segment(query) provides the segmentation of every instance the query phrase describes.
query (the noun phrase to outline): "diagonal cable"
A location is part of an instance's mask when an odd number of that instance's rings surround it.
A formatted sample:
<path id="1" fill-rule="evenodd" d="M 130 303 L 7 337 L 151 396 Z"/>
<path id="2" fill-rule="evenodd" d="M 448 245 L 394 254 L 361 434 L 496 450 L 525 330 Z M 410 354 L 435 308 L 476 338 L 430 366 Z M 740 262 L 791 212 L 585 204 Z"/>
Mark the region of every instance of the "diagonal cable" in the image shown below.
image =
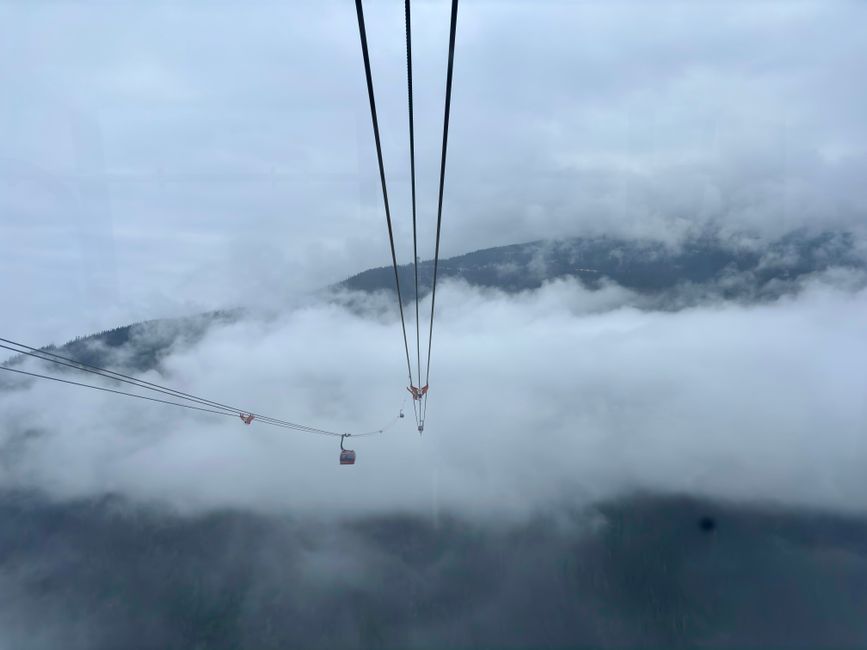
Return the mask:
<path id="1" fill-rule="evenodd" d="M 392 223 L 388 199 L 382 152 L 374 93 L 363 10 L 362 0 L 356 0 L 356 6 L 359 29 L 372 122 L 387 225 L 399 309 L 410 385 L 413 386 L 412 371 L 406 332 L 405 321 L 395 249 Z"/>
<path id="2" fill-rule="evenodd" d="M 418 268 L 417 219 L 416 182 L 413 95 L 413 81 L 411 27 L 411 0 L 405 0 L 405 14 L 407 66 L 408 113 L 410 160 L 413 239 L 413 256 L 416 334 L 417 366 L 417 375 L 420 379 L 422 370 L 420 358 L 421 352 L 420 335 Z M 418 413 L 414 405 L 414 411 L 417 427 L 419 424 Z"/>
<path id="3" fill-rule="evenodd" d="M 430 322 L 425 385 L 429 384 L 430 365 L 437 279 L 438 262 L 441 230 L 445 172 L 446 168 L 448 135 L 454 58 L 457 22 L 458 0 L 452 0 L 451 13 L 448 61 L 444 113 L 442 149 L 438 198 L 436 238 L 432 287 Z M 422 416 L 422 424 L 426 415 L 427 393 L 425 393 L 424 406 Z"/>
<path id="4" fill-rule="evenodd" d="M 147 390 L 163 394 L 176 399 L 183 399 L 202 406 L 197 406 L 155 398 L 117 390 L 16 369 L 0 365 L 0 369 L 59 382 L 152 401 L 195 409 L 201 411 L 235 417 L 244 414 L 254 415 L 256 420 L 265 424 L 319 435 L 338 436 L 343 434 L 266 416 L 258 413 L 206 399 L 117 372 L 95 366 L 53 353 L 35 348 L 0 337 L 1 342 L 9 343 L 17 348 L 0 344 L 0 348 L 62 366 Z M 382 432 L 390 426 L 361 434 L 349 434 L 355 437 L 371 435 Z"/>
<path id="5" fill-rule="evenodd" d="M 204 399 L 191 394 L 117 372 L 81 362 L 77 360 L 3 338 L 0 341 L 24 349 L 18 349 L 0 344 L 1 348 L 42 360 L 100 376 L 137 387 L 208 406 L 231 412 L 235 415 L 244 414 L 252 414 L 260 421 L 268 421 L 297 430 L 331 434 L 331 432 L 287 421 L 269 417 L 258 413 L 211 400 Z"/>

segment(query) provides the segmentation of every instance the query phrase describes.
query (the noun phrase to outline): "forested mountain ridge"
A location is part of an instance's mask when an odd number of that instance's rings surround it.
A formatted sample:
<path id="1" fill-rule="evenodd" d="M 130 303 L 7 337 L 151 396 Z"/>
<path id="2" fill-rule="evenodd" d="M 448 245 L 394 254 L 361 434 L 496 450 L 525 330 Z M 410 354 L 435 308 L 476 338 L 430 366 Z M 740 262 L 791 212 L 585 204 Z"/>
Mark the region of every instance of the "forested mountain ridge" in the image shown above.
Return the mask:
<path id="1" fill-rule="evenodd" d="M 674 247 L 657 242 L 601 237 L 540 241 L 483 249 L 439 261 L 439 280 L 459 280 L 471 285 L 512 293 L 536 289 L 551 281 L 574 278 L 591 291 L 614 283 L 648 298 L 652 307 L 672 309 L 710 299 L 757 301 L 773 299 L 798 290 L 804 278 L 836 267 L 864 272 L 867 267 L 852 234 L 843 232 L 808 233 L 799 230 L 762 246 L 744 237 L 736 241 L 707 236 L 690 239 Z M 191 345 L 201 338 L 212 324 L 232 322 L 242 314 L 240 309 L 204 313 L 190 317 L 144 321 L 81 337 L 59 346 L 51 345 L 42 348 L 92 365 L 142 371 L 157 367 L 160 361 L 176 344 Z M 326 299 L 342 292 L 394 292 L 394 273 L 390 266 L 366 270 L 324 291 Z M 409 263 L 398 267 L 404 303 L 414 300 L 413 266 Z M 429 294 L 433 270 L 432 259 L 419 263 L 420 296 Z M 23 359 L 17 356 L 7 363 L 16 364 Z"/>
<path id="2" fill-rule="evenodd" d="M 833 267 L 864 268 L 865 262 L 857 253 L 854 237 L 850 233 L 828 232 L 813 235 L 798 231 L 763 246 L 706 236 L 688 240 L 675 247 L 656 242 L 605 237 L 539 241 L 480 250 L 439 261 L 438 279 L 461 279 L 469 284 L 514 292 L 538 288 L 547 281 L 564 278 L 576 278 L 590 288 L 597 288 L 607 281 L 641 293 L 657 293 L 685 285 L 703 286 L 737 278 L 740 282 L 729 282 L 722 296 L 732 298 L 745 293 L 758 296 L 778 285 Z M 360 291 L 394 291 L 393 269 L 389 266 L 366 270 L 344 281 L 338 287 Z M 414 299 L 414 281 L 412 264 L 399 266 L 402 296 L 406 302 Z M 433 260 L 419 263 L 420 295 L 428 294 L 433 272 Z"/>

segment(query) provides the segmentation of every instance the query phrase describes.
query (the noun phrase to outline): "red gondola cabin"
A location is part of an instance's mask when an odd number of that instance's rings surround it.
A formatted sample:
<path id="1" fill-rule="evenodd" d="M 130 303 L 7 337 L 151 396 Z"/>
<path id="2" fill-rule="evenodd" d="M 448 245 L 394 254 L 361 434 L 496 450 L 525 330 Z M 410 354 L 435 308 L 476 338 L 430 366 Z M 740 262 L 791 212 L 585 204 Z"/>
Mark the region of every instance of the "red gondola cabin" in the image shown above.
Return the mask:
<path id="1" fill-rule="evenodd" d="M 340 465 L 355 465 L 356 454 L 354 450 L 342 450 L 340 454 Z"/>

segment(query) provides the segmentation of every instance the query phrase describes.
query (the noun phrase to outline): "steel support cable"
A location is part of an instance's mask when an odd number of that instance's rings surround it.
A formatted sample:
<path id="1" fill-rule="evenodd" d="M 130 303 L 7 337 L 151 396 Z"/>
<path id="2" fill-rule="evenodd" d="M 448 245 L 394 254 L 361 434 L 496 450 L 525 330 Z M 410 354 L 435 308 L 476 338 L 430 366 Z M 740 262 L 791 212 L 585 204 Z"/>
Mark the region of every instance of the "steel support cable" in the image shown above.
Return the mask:
<path id="1" fill-rule="evenodd" d="M 159 403 L 171 405 L 203 412 L 236 418 L 237 413 L 230 413 L 223 411 L 205 408 L 183 403 L 160 399 L 104 387 L 31 372 L 0 365 L 0 370 L 3 370 L 33 377 L 91 389 Z M 340 433 L 315 430 L 300 430 L 306 433 L 314 433 L 318 435 L 340 436 Z M 296 429 L 294 427 L 262 419 L 262 423 L 281 428 Z"/>
<path id="2" fill-rule="evenodd" d="M 437 279 L 438 263 L 441 230 L 445 172 L 446 168 L 448 135 L 455 45 L 457 22 L 458 0 L 452 0 L 451 11 L 448 61 L 444 110 L 443 136 L 438 199 L 436 237 L 431 299 L 430 321 L 425 385 L 429 384 L 430 365 Z M 423 425 L 426 415 L 427 393 L 426 392 L 421 420 Z"/>
<path id="3" fill-rule="evenodd" d="M 407 339 L 404 314 L 397 263 L 395 249 L 392 223 L 388 198 L 381 145 L 375 101 L 365 24 L 362 4 L 362 0 L 356 0 L 356 6 L 359 29 L 371 115 L 385 211 L 397 294 L 409 380 L 411 386 L 413 385 L 411 364 Z"/>
<path id="4" fill-rule="evenodd" d="M 418 272 L 417 219 L 416 183 L 414 132 L 413 81 L 411 33 L 411 0 L 405 0 L 405 16 L 407 65 L 408 112 L 411 184 L 413 242 L 413 255 L 416 335 L 417 363 L 417 375 L 420 381 L 422 369 L 420 359 L 421 350 L 420 339 L 419 296 Z M 418 414 L 414 403 L 414 412 L 417 426 L 419 423 Z"/>
<path id="5" fill-rule="evenodd" d="M 203 411 L 218 413 L 235 417 L 242 414 L 253 414 L 256 420 L 274 426 L 321 435 L 339 436 L 339 433 L 278 419 L 206 399 L 117 372 L 97 367 L 66 357 L 35 348 L 0 337 L 0 340 L 25 349 L 21 350 L 0 344 L 0 348 L 8 349 L 19 354 L 24 354 L 42 360 L 93 374 L 141 388 L 207 406 L 212 406 L 223 410 L 219 411 L 205 408 L 196 408 Z M 123 392 L 97 386 L 51 377 L 44 377 L 61 382 L 92 387 L 98 389 L 171 404 L 176 403 Z M 349 434 L 356 437 L 370 435 L 384 431 L 389 427 L 384 428 L 361 434 Z M 0 366 L 1 369 L 42 377 L 41 375 Z"/>
<path id="6" fill-rule="evenodd" d="M 2 370 L 29 376 L 102 391 L 136 398 L 151 401 L 157 402 L 210 413 L 233 417 L 237 414 L 212 409 L 208 409 L 178 402 L 174 402 L 113 389 L 84 383 L 22 370 L 8 367 L 9 366 L 0 366 L 0 370 Z"/>
<path id="7" fill-rule="evenodd" d="M 200 409 L 209 412 L 220 413 L 233 416 L 244 415 L 251 412 L 219 404 L 220 403 L 200 398 L 141 380 L 120 378 L 111 376 L 112 371 L 104 370 L 93 367 L 82 367 L 76 364 L 81 362 L 67 363 L 63 361 L 42 356 L 36 353 L 23 350 L 18 350 L 12 347 L 0 344 L 0 348 L 8 350 L 44 361 L 71 368 L 78 371 L 92 374 L 136 387 L 152 391 L 206 406 L 212 406 L 220 410 Z M 254 414 L 257 419 L 266 423 L 306 432 L 321 433 L 332 433 L 258 414 Z M 75 385 L 84 385 L 77 382 L 71 382 Z M 102 387 L 92 386 L 100 391 Z M 66 380 L 58 379 L 60 381 L 66 382 Z M 32 373 L 36 376 L 43 376 Z"/>
<path id="8" fill-rule="evenodd" d="M 235 418 L 237 414 L 218 410 L 210 409 L 183 403 L 160 399 L 81 382 L 31 372 L 5 366 L 0 366 L 0 370 L 6 371 L 28 376 L 100 391 L 179 407 L 213 414 L 226 416 Z M 256 418 L 262 423 L 281 428 L 297 430 L 302 432 L 332 437 L 366 437 L 381 434 L 393 426 L 397 418 L 381 429 L 355 434 L 346 434 L 316 429 L 300 428 L 274 421 Z"/>
<path id="9" fill-rule="evenodd" d="M 303 431 L 318 433 L 333 434 L 333 432 L 274 418 L 214 401 L 198 397 L 194 395 L 117 372 L 95 366 L 53 353 L 0 337 L 0 341 L 25 349 L 16 349 L 0 343 L 0 348 L 8 349 L 19 354 L 23 354 L 49 362 L 97 375 L 148 390 L 166 394 L 172 397 L 183 399 L 204 405 L 231 411 L 233 415 L 250 414 L 259 420 Z"/>
<path id="10" fill-rule="evenodd" d="M 393 427 L 400 419 L 400 414 L 391 421 L 380 429 L 370 431 L 362 433 L 356 434 L 347 434 L 347 437 L 364 437 L 376 435 L 381 434 L 387 431 Z M 403 410 L 404 403 L 401 406 L 401 410 Z"/>
<path id="11" fill-rule="evenodd" d="M 418 400 L 414 399 L 412 401 L 412 405 L 417 428 L 421 421 L 420 418 L 420 411 L 419 411 L 416 403 L 417 401 Z"/>
<path id="12" fill-rule="evenodd" d="M 192 398 L 177 394 L 173 390 L 146 386 L 131 380 L 114 377 L 104 372 L 71 363 L 43 356 L 37 353 L 24 350 L 20 350 L 10 346 L 0 344 L 0 349 L 4 349 L 12 351 L 19 354 L 26 355 L 47 362 L 67 367 L 83 372 L 89 373 L 116 381 L 178 398 L 182 398 L 193 402 L 215 407 L 232 415 L 237 415 L 242 412 L 197 398 Z"/>

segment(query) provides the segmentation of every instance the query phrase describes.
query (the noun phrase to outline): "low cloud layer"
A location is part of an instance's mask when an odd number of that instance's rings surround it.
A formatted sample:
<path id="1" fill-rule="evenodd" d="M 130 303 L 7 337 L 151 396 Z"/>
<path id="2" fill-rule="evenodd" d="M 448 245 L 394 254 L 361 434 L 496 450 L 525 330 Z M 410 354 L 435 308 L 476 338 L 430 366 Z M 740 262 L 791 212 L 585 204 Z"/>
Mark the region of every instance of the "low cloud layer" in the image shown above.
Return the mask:
<path id="1" fill-rule="evenodd" d="M 819 280 L 797 295 L 758 305 L 716 303 L 675 312 L 645 311 L 627 305 L 630 295 L 617 287 L 589 293 L 574 282 L 554 282 L 537 291 L 511 296 L 444 284 L 434 338 L 428 422 L 422 438 L 414 431 L 403 379 L 405 375 L 399 329 L 392 316 L 359 315 L 333 303 L 313 303 L 276 318 L 249 318 L 216 327 L 194 346 L 178 345 L 163 363 L 163 373 L 144 377 L 189 392 L 278 417 L 340 431 L 365 431 L 393 422 L 401 405 L 410 416 L 381 436 L 350 441 L 359 454 L 356 467 L 339 467 L 337 440 L 206 415 L 45 383 L 2 394 L 4 469 L 1 485 L 7 489 L 38 488 L 59 499 L 113 493 L 195 509 L 221 507 L 330 514 L 393 512 L 449 513 L 519 517 L 563 503 L 587 503 L 635 491 L 696 494 L 743 501 L 769 501 L 858 512 L 866 511 L 865 369 L 854 360 L 865 358 L 864 328 L 867 323 L 867 289 L 840 289 Z"/>
<path id="2" fill-rule="evenodd" d="M 11 100 L 0 105 L 4 150 L 0 162 L 0 303 L 16 306 L 3 316 L 8 335 L 66 338 L 127 322 L 269 300 L 279 304 L 296 291 L 317 288 L 389 260 L 355 15 L 346 2 L 224 2 L 215 9 L 188 3 L 6 3 L 0 10 L 0 72 Z M 460 10 L 442 247 L 445 255 L 535 239 L 604 234 L 674 241 L 711 225 L 723 232 L 754 231 L 770 239 L 799 226 L 849 230 L 863 229 L 867 167 L 867 92 L 863 83 L 865 5 L 857 3 L 485 2 L 466 0 Z M 399 261 L 412 260 L 402 5 L 369 1 L 366 8 Z M 448 21 L 447 2 L 418 2 L 414 33 L 420 255 L 432 257 Z"/>

